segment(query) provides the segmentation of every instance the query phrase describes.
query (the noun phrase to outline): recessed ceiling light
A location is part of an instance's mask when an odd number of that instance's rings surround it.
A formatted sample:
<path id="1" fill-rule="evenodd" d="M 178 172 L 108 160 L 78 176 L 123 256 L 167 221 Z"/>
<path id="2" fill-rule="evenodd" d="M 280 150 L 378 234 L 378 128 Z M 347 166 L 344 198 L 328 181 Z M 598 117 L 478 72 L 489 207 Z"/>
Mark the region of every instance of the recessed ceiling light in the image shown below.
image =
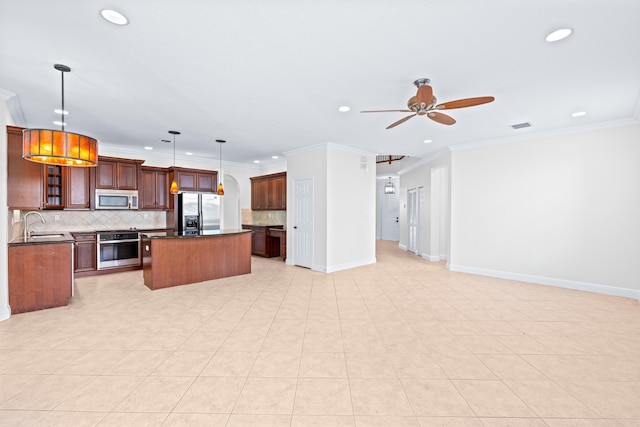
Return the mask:
<path id="1" fill-rule="evenodd" d="M 260 163 L 260 160 L 254 160 L 253 162 L 257 164 Z"/>
<path id="2" fill-rule="evenodd" d="M 153 147 L 149 146 L 145 146 L 144 149 L 147 150 L 153 150 Z"/>
<path id="3" fill-rule="evenodd" d="M 191 152 L 185 152 L 185 155 L 190 156 L 194 154 Z"/>
<path id="4" fill-rule="evenodd" d="M 431 139 L 427 139 L 423 141 L 425 144 L 431 143 L 432 141 Z"/>
<path id="5" fill-rule="evenodd" d="M 273 159 L 277 159 L 280 158 L 276 155 L 273 155 L 272 158 Z"/>
<path id="6" fill-rule="evenodd" d="M 100 14 L 104 19 L 113 24 L 123 26 L 129 24 L 128 18 L 121 13 L 114 10 L 108 9 L 101 9 Z"/>
<path id="7" fill-rule="evenodd" d="M 53 124 L 60 126 L 65 126 L 66 124 L 65 122 L 59 121 L 54 121 Z"/>
<path id="8" fill-rule="evenodd" d="M 570 28 L 564 28 L 553 31 L 544 38 L 548 42 L 554 42 L 559 41 L 568 37 L 572 34 L 573 30 Z"/>
<path id="9" fill-rule="evenodd" d="M 67 115 L 69 114 L 68 111 L 59 109 L 54 109 L 54 112 L 58 114 Z"/>
<path id="10" fill-rule="evenodd" d="M 574 117 L 579 117 L 587 115 L 585 111 L 578 111 L 580 112 L 575 112 L 571 114 L 573 118 Z"/>
<path id="11" fill-rule="evenodd" d="M 341 112 L 346 112 L 350 111 L 350 107 L 348 106 L 341 106 L 337 109 Z"/>

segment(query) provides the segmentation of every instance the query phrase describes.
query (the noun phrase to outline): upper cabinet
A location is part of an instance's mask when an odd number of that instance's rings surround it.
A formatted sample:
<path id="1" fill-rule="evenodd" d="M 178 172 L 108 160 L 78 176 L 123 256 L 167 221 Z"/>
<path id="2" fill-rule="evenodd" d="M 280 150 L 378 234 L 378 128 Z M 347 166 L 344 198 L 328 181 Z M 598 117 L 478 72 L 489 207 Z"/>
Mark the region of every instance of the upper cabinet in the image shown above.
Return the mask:
<path id="1" fill-rule="evenodd" d="M 68 167 L 57 165 L 46 165 L 22 159 L 22 128 L 7 126 L 7 186 L 8 208 L 13 209 L 29 210 L 38 209 L 89 209 L 90 168 L 82 167 Z"/>
<path id="2" fill-rule="evenodd" d="M 189 169 L 174 167 L 169 170 L 169 182 L 171 182 L 175 179 L 178 185 L 179 191 L 216 192 L 217 182 L 217 172 L 215 171 Z"/>
<path id="3" fill-rule="evenodd" d="M 251 178 L 251 202 L 252 210 L 286 210 L 286 172 L 253 177 Z"/>
<path id="4" fill-rule="evenodd" d="M 22 128 L 11 126 L 7 126 L 7 202 L 9 209 L 20 209 L 25 210 L 42 209 L 44 204 L 43 191 L 43 165 L 38 163 L 25 160 L 22 157 Z"/>
<path id="5" fill-rule="evenodd" d="M 111 189 L 134 190 L 138 190 L 138 173 L 143 160 L 135 160 L 115 158 L 105 157 L 100 156 L 96 171 L 96 188 L 101 189 Z"/>
<path id="6" fill-rule="evenodd" d="M 141 171 L 142 180 L 141 181 L 139 199 L 140 197 L 140 209 L 151 210 L 165 210 L 169 208 L 168 177 L 168 169 L 142 166 Z"/>

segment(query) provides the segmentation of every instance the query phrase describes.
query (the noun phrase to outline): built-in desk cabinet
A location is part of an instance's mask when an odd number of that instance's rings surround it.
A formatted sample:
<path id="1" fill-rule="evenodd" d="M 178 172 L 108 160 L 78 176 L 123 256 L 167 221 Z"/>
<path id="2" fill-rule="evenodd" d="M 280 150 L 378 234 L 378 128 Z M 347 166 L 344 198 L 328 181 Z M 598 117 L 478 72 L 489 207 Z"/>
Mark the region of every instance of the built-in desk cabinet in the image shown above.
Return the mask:
<path id="1" fill-rule="evenodd" d="M 283 229 L 283 225 L 254 225 L 242 224 L 242 229 L 252 230 L 252 255 L 267 257 L 267 258 L 280 256 L 280 238 L 269 235 L 269 229 Z"/>

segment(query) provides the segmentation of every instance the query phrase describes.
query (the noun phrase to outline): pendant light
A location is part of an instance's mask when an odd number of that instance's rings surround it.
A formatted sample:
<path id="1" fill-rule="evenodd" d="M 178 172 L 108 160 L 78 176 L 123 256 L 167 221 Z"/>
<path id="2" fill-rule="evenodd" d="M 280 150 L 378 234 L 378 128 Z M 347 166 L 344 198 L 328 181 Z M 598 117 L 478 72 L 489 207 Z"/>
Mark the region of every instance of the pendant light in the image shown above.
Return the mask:
<path id="1" fill-rule="evenodd" d="M 62 73 L 62 100 L 60 130 L 36 129 L 23 129 L 23 153 L 22 158 L 31 161 L 46 164 L 79 167 L 96 167 L 98 159 L 98 147 L 96 139 L 75 133 L 66 132 L 64 115 L 68 113 L 64 110 L 64 73 L 72 71 L 67 65 L 55 64 L 54 68 Z"/>
<path id="2" fill-rule="evenodd" d="M 218 175 L 219 179 L 219 183 L 217 189 L 217 193 L 220 197 L 224 195 L 224 190 L 222 180 L 222 144 L 227 143 L 225 142 L 227 141 L 219 139 L 215 141 L 218 142 L 220 146 L 220 165 Z"/>
<path id="3" fill-rule="evenodd" d="M 178 194 L 179 190 L 178 185 L 175 178 L 176 175 L 174 171 L 174 178 L 171 184 L 170 189 L 170 194 Z M 176 165 L 176 147 L 175 136 L 181 134 L 179 133 L 181 132 L 177 131 L 170 130 L 169 133 L 173 135 L 174 160 L 174 168 Z"/>
<path id="4" fill-rule="evenodd" d="M 384 194 L 395 194 L 395 187 L 393 183 L 391 181 L 391 177 L 389 177 L 389 182 L 385 184 L 384 189 Z"/>

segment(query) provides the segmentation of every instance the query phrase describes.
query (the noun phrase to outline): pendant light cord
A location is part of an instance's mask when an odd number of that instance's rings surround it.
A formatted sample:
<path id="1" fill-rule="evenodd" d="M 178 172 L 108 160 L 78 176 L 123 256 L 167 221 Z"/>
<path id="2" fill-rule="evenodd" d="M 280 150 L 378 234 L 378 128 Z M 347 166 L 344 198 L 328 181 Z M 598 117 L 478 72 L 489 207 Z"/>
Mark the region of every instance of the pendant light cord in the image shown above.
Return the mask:
<path id="1" fill-rule="evenodd" d="M 65 110 L 64 103 L 64 71 L 61 70 L 62 94 L 62 101 L 61 120 L 61 124 L 62 130 L 64 133 L 65 127 L 64 114 Z"/>

